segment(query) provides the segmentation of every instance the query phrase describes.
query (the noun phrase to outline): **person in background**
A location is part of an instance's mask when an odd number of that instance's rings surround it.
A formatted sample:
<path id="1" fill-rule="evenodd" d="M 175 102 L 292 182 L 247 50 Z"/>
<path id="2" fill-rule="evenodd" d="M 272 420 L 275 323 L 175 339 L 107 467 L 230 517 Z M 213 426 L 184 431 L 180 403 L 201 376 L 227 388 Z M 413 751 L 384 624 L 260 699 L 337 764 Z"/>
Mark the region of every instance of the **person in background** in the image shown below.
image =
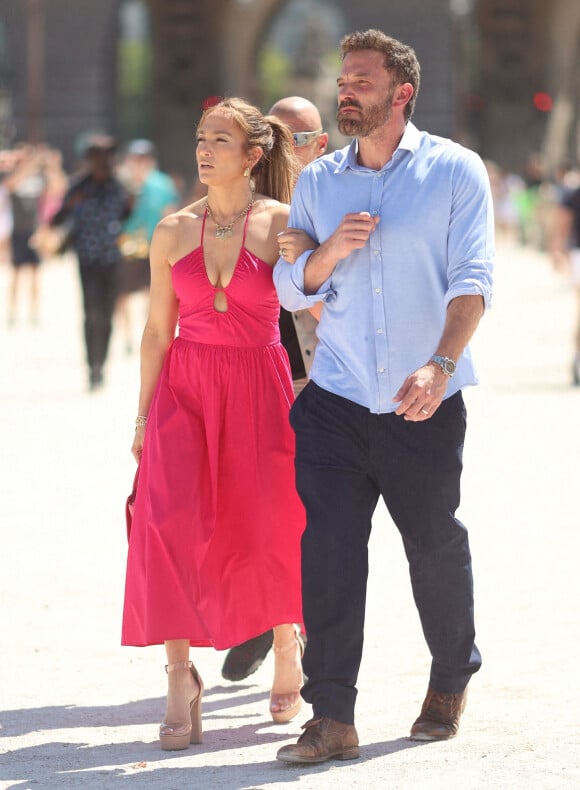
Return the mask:
<path id="1" fill-rule="evenodd" d="M 39 201 L 38 226 L 30 241 L 31 245 L 38 253 L 42 260 L 50 259 L 61 252 L 62 235 L 51 225 L 52 219 L 61 208 L 63 199 L 68 189 L 69 183 L 68 177 L 63 167 L 61 151 L 43 145 L 40 159 L 44 184 L 42 193 Z"/>
<path id="2" fill-rule="evenodd" d="M 362 655 L 369 539 L 375 507 L 381 495 L 401 535 L 408 560 L 413 593 L 432 660 L 427 693 L 420 714 L 410 729 L 412 740 L 445 740 L 457 733 L 470 678 L 482 663 L 475 639 L 472 568 L 467 530 L 457 518 L 466 416 L 461 389 L 478 382 L 468 344 L 491 298 L 494 225 L 491 191 L 483 161 L 474 153 L 451 141 L 418 130 L 410 121 L 419 87 L 420 67 L 413 49 L 375 29 L 348 35 L 341 42 L 342 67 L 338 81 L 338 130 L 354 139 L 348 147 L 316 160 L 303 171 L 293 194 L 289 225 L 308 233 L 320 245 L 291 264 L 281 258 L 273 273 L 281 304 L 293 311 L 324 299 L 315 358 L 309 382 L 292 406 L 290 420 L 296 434 L 296 484 L 308 516 L 302 543 L 303 616 L 308 636 L 303 666 L 307 681 L 301 694 L 314 710 L 298 743 L 281 747 L 276 758 L 293 764 L 359 757 L 358 737 L 354 723 L 357 678 Z"/>
<path id="3" fill-rule="evenodd" d="M 563 189 L 560 198 L 560 203 L 554 217 L 552 232 L 551 249 L 555 268 L 560 271 L 567 269 L 569 273 L 571 283 L 576 295 L 577 307 L 577 315 L 574 342 L 574 354 L 572 364 L 572 382 L 574 386 L 580 386 L 580 186 L 576 185 L 567 189 Z"/>
<path id="4" fill-rule="evenodd" d="M 10 194 L 6 188 L 5 181 L 7 177 L 13 169 L 13 152 L 10 150 L 0 150 L 0 265 L 5 264 L 10 264 L 11 260 L 11 238 L 13 226 L 12 209 L 11 207 Z"/>
<path id="5" fill-rule="evenodd" d="M 303 97 L 291 96 L 279 100 L 269 109 L 269 114 L 284 122 L 292 133 L 295 156 L 301 169 L 325 153 L 328 143 L 328 134 L 323 131 L 320 113 L 313 103 Z M 292 313 L 281 307 L 279 324 L 282 343 L 288 353 L 291 366 L 295 396 L 304 388 L 312 362 L 316 343 L 316 328 L 318 321 L 309 308 Z M 271 630 L 229 650 L 222 668 L 222 676 L 229 681 L 239 681 L 249 676 L 261 666 L 273 643 L 273 633 Z M 298 231 L 287 230 L 278 238 L 285 241 L 288 255 L 293 243 L 302 244 L 302 239 L 298 239 Z"/>
<path id="6" fill-rule="evenodd" d="M 89 388 L 94 391 L 103 385 L 103 369 L 107 358 L 112 327 L 112 321 L 119 288 L 121 255 L 118 242 L 123 223 L 129 216 L 132 206 L 132 199 L 114 174 L 114 154 L 117 146 L 109 135 L 96 134 L 86 138 L 84 153 L 84 168 L 66 193 L 61 208 L 51 220 L 51 225 L 57 226 L 71 219 L 73 224 L 72 243 L 78 258 L 84 310 L 84 333 L 89 374 Z"/>
<path id="7" fill-rule="evenodd" d="M 328 134 L 324 132 L 319 109 L 310 101 L 300 96 L 290 96 L 279 100 L 270 108 L 269 114 L 278 118 L 288 126 L 293 135 L 295 155 L 302 169 L 317 158 L 325 153 L 328 145 Z"/>
<path id="8" fill-rule="evenodd" d="M 12 277 L 9 289 L 8 324 L 12 325 L 16 322 L 19 294 L 23 277 L 28 276 L 29 292 L 29 322 L 34 325 L 39 321 L 39 293 L 40 281 L 39 270 L 41 258 L 31 242 L 39 222 L 40 202 L 44 187 L 42 171 L 41 148 L 25 144 L 15 150 L 12 170 L 5 179 L 3 185 L 9 194 L 12 220 L 11 237 L 11 251 Z"/>
<path id="9" fill-rule="evenodd" d="M 166 714 L 160 729 L 161 748 L 174 751 L 201 742 L 202 682 L 190 659 L 190 645 L 226 649 L 273 628 L 275 665 L 269 712 L 276 723 L 288 722 L 301 710 L 301 640 L 294 625 L 302 620 L 300 582 L 300 540 L 304 527 L 304 511 L 294 485 L 294 438 L 287 418 L 293 395 L 288 355 L 281 344 L 278 324 L 279 306 L 271 274 L 278 255 L 277 234 L 286 228 L 291 193 L 298 171 L 288 127 L 239 98 L 225 99 L 205 110 L 198 125 L 196 156 L 199 178 L 207 187 L 207 196 L 160 221 L 151 244 L 151 293 L 149 314 L 141 346 L 141 383 L 133 453 L 139 464 L 134 510 L 130 528 L 122 643 L 137 646 L 164 644 L 167 657 L 168 691 Z"/>
<path id="10" fill-rule="evenodd" d="M 317 107 L 308 100 L 296 95 L 278 100 L 270 109 L 270 113 L 287 124 L 293 135 L 295 154 L 302 169 L 325 153 L 328 145 L 328 135 L 323 129 L 320 113 Z M 295 368 L 294 380 L 295 394 L 298 395 L 305 385 L 314 356 L 316 344 L 316 328 L 322 307 L 322 302 L 309 309 L 301 310 L 291 313 L 281 308 L 281 323 L 282 341 L 287 349 L 298 346 L 301 357 Z M 292 256 L 295 242 L 298 249 L 302 249 L 303 239 L 298 229 L 288 229 L 280 238 L 280 246 L 285 249 L 287 256 Z"/>
<path id="11" fill-rule="evenodd" d="M 133 345 L 133 336 L 130 305 L 130 295 L 139 292 L 147 294 L 150 284 L 149 247 L 157 223 L 164 217 L 176 211 L 181 206 L 181 200 L 176 188 L 174 179 L 159 170 L 155 147 L 151 141 L 144 139 L 136 139 L 129 143 L 123 165 L 120 169 L 121 177 L 130 193 L 134 194 L 134 205 L 130 216 L 124 224 L 120 240 L 122 259 L 121 270 L 121 281 L 116 310 L 124 331 L 126 351 L 131 353 Z"/>

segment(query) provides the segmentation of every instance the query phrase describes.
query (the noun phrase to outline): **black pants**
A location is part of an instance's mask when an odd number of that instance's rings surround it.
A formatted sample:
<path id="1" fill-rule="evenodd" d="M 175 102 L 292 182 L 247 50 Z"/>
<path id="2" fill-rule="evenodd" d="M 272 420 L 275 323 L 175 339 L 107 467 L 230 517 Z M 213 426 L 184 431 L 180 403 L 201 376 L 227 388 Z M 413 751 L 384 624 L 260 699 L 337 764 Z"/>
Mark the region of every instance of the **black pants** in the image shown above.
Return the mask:
<path id="1" fill-rule="evenodd" d="M 465 410 L 461 392 L 445 400 L 431 419 L 415 424 L 393 414 L 375 414 L 310 382 L 294 403 L 290 419 L 296 434 L 296 469 L 298 490 L 307 511 L 307 525 L 302 541 L 302 573 L 304 616 L 308 639 L 303 668 L 308 678 L 302 696 L 313 705 L 314 714 L 353 724 L 357 677 L 362 654 L 368 563 L 367 551 L 373 513 L 381 494 L 402 537 L 409 564 L 413 593 L 432 660 L 429 685 L 439 692 L 461 692 L 482 661 L 474 642 L 473 589 L 470 553 L 466 528 L 454 516 L 459 503 L 465 423 Z"/>
<path id="2" fill-rule="evenodd" d="M 106 361 L 111 333 L 113 316 L 119 288 L 120 270 L 120 264 L 101 265 L 93 262 L 86 262 L 81 259 L 79 263 L 80 276 L 83 295 L 84 313 L 84 330 L 88 365 L 92 371 L 100 371 Z"/>

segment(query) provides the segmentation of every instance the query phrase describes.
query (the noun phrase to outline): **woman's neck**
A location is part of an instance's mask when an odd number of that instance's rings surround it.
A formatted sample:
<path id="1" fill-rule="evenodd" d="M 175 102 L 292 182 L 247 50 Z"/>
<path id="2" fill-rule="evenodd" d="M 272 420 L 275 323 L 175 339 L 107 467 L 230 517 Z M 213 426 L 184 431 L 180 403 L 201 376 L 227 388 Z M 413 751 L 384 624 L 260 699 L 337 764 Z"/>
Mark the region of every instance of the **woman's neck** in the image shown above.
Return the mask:
<path id="1" fill-rule="evenodd" d="M 207 201 L 215 218 L 219 221 L 227 220 L 245 209 L 251 201 L 253 197 L 253 193 L 250 188 L 248 181 L 246 179 L 244 184 L 238 187 L 209 187 L 207 194 Z"/>

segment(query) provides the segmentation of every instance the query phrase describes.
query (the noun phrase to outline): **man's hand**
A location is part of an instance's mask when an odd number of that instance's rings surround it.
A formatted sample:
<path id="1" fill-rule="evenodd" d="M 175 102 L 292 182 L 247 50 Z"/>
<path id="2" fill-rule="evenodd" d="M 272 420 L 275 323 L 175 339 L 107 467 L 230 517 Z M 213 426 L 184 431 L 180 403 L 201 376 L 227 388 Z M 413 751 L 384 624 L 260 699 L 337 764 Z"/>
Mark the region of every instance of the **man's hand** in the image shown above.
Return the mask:
<path id="1" fill-rule="evenodd" d="M 373 217 L 367 211 L 356 213 L 349 213 L 344 216 L 335 232 L 310 256 L 304 271 L 304 289 L 306 294 L 314 294 L 331 275 L 339 261 L 344 259 L 355 250 L 363 248 L 380 220 L 378 216 Z"/>
<path id="2" fill-rule="evenodd" d="M 430 418 L 441 404 L 446 392 L 449 377 L 434 363 L 428 363 L 408 376 L 392 401 L 400 403 L 395 413 L 408 421 L 424 421 Z"/>
<path id="3" fill-rule="evenodd" d="M 367 211 L 362 212 L 346 214 L 343 218 L 337 229 L 329 238 L 326 243 L 328 249 L 328 253 L 333 255 L 337 261 L 346 258 L 352 251 L 363 248 L 367 242 L 372 232 L 380 220 L 378 216 L 373 217 Z"/>

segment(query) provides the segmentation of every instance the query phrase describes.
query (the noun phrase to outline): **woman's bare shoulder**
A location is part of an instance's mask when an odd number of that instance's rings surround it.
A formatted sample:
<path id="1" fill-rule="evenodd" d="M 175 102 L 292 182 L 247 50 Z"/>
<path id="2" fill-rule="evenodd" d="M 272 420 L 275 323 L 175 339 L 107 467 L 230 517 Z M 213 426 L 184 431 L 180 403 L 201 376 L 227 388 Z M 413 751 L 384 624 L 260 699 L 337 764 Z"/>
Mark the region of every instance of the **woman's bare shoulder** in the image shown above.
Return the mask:
<path id="1" fill-rule="evenodd" d="M 165 231 L 178 229 L 184 226 L 188 226 L 193 222 L 198 222 L 202 219 L 205 208 L 205 199 L 191 204 L 182 208 L 177 211 L 166 216 L 159 222 L 157 227 Z"/>
<path id="2" fill-rule="evenodd" d="M 255 200 L 256 213 L 263 213 L 267 215 L 273 225 L 285 228 L 287 224 L 290 208 L 288 204 L 280 202 L 272 198 L 262 195 L 256 195 Z"/>
<path id="3" fill-rule="evenodd" d="M 198 201 L 162 218 L 156 227 L 152 242 L 152 246 L 163 249 L 169 261 L 172 262 L 186 254 L 199 244 L 205 201 Z"/>

